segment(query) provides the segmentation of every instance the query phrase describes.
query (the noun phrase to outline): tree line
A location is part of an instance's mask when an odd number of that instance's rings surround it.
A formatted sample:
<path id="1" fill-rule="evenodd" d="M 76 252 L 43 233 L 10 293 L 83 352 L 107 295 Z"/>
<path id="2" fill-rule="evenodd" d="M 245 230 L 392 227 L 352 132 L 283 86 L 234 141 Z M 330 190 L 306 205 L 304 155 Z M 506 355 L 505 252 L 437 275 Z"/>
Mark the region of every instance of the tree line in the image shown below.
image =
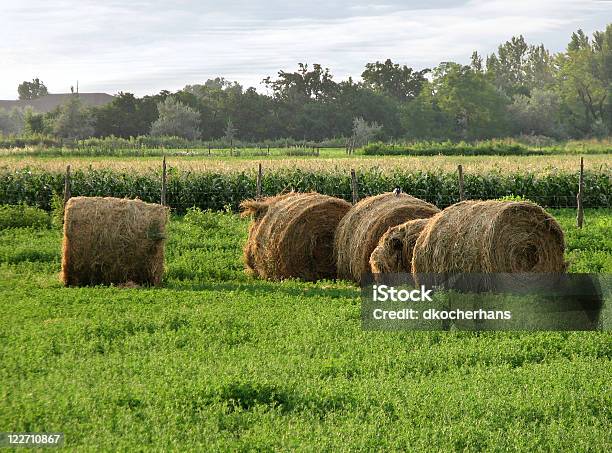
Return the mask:
<path id="1" fill-rule="evenodd" d="M 328 68 L 300 63 L 294 72 L 279 71 L 277 76 L 263 79 L 268 95 L 220 77 L 195 85 L 188 85 L 176 92 L 162 91 L 156 95 L 140 97 L 124 92 L 118 93 L 110 104 L 86 108 L 76 95 L 66 104 L 47 114 L 25 111 L 0 112 L 0 129 L 3 133 L 46 134 L 69 138 L 100 137 L 132 137 L 144 135 L 173 136 L 203 140 L 242 140 L 254 142 L 288 137 L 297 140 L 318 141 L 330 138 L 376 136 L 383 140 L 403 139 L 470 140 L 521 135 L 537 135 L 559 139 L 609 136 L 612 127 L 612 23 L 603 31 L 596 31 L 591 38 L 580 29 L 572 35 L 565 51 L 553 54 L 542 45 L 529 45 L 521 35 L 500 45 L 495 53 L 483 57 L 474 51 L 469 65 L 443 61 L 437 67 L 418 70 L 388 60 L 366 64 L 359 81 L 350 78 L 337 82 Z M 27 98 L 47 94 L 46 88 L 39 79 L 19 85 L 19 95 Z"/>

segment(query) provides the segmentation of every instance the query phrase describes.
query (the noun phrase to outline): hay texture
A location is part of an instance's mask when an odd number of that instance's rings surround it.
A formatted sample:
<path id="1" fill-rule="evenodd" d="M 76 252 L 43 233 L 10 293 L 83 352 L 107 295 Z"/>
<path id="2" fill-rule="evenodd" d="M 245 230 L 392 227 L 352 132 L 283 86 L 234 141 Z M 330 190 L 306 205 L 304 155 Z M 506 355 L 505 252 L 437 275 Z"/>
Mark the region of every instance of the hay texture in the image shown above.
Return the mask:
<path id="1" fill-rule="evenodd" d="M 430 217 L 439 212 L 438 208 L 431 204 L 403 193 L 385 193 L 380 195 L 363 199 L 355 205 L 351 209 L 339 224 L 335 237 L 334 251 L 338 268 L 338 277 L 359 282 L 365 273 L 370 271 L 370 257 L 383 235 L 389 228 L 411 220 Z"/>
<path id="2" fill-rule="evenodd" d="M 449 207 L 432 218 L 425 227 L 417 241 L 413 253 L 412 270 L 415 275 L 429 273 L 554 273 L 564 272 L 566 268 L 564 257 L 564 234 L 558 222 L 538 205 L 530 202 L 491 201 L 464 201 Z"/>
<path id="3" fill-rule="evenodd" d="M 420 234 L 429 221 L 429 218 L 421 219 L 412 220 L 390 228 L 387 231 L 381 238 L 378 244 L 370 256 L 370 262 L 371 272 L 375 274 L 394 273 L 411 273 L 413 249 Z"/>
<path id="4" fill-rule="evenodd" d="M 314 281 L 326 278 L 336 278 L 336 266 L 333 253 L 333 240 L 337 225 L 350 208 L 350 204 L 340 199 L 316 193 L 290 193 L 257 201 L 249 200 L 241 204 L 243 215 L 252 215 L 253 221 L 249 229 L 249 236 L 244 249 L 244 259 L 247 272 L 267 279 L 278 280 L 294 277 L 309 281 Z"/>
<path id="5" fill-rule="evenodd" d="M 293 191 L 291 193 L 268 197 L 258 200 L 251 199 L 243 201 L 240 205 L 242 217 L 251 217 L 252 220 L 249 226 L 247 241 L 243 249 L 243 258 L 245 265 L 245 269 L 247 273 L 253 276 L 259 275 L 256 269 L 255 259 L 258 231 L 264 217 L 267 212 L 269 207 L 280 200 L 296 195 Z"/>
<path id="6" fill-rule="evenodd" d="M 164 268 L 164 247 L 165 231 L 168 215 L 168 209 L 160 205 L 147 203 L 137 200 L 96 197 L 73 197 L 65 205 L 61 279 L 66 286 L 79 286 L 103 284 L 118 284 L 157 285 L 161 284 Z"/>

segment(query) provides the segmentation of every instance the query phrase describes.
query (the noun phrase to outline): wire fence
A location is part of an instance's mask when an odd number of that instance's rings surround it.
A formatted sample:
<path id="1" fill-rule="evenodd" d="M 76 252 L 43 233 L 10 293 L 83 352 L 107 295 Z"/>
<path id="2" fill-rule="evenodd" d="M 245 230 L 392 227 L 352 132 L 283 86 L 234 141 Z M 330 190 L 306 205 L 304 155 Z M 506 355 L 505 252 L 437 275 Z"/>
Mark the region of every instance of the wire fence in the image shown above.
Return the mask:
<path id="1" fill-rule="evenodd" d="M 312 191 L 354 202 L 353 185 L 359 199 L 398 189 L 408 194 L 427 201 L 443 208 L 460 201 L 462 192 L 465 199 L 497 199 L 505 197 L 519 197 L 530 200 L 549 208 L 576 208 L 580 174 L 552 174 L 548 175 L 520 174 L 472 174 L 465 172 L 460 179 L 456 172 L 430 173 L 403 171 L 386 175 L 375 171 L 357 171 L 353 181 L 349 172 L 299 171 L 301 170 L 263 172 L 259 180 L 257 172 L 250 173 L 238 172 L 234 173 L 186 172 L 169 169 L 165 187 L 165 204 L 179 214 L 192 207 L 215 210 L 238 210 L 241 201 L 251 198 L 270 196 L 291 191 L 304 192 Z M 71 196 L 106 196 L 136 198 L 149 202 L 161 203 L 163 182 L 162 171 L 137 174 L 108 170 L 78 170 L 70 174 L 68 187 Z M 66 175 L 56 171 L 0 171 L 0 204 L 24 203 L 51 210 L 54 198 L 64 198 Z M 581 206 L 585 208 L 612 208 L 612 179 L 610 174 L 585 172 Z"/>

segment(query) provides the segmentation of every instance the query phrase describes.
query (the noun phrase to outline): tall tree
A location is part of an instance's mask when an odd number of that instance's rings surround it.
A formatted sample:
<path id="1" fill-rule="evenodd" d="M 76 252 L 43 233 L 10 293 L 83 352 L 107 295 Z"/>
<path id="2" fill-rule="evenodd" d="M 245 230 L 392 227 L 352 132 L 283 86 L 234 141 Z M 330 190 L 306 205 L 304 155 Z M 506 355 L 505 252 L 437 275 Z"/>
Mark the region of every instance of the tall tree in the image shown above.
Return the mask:
<path id="1" fill-rule="evenodd" d="M 151 135 L 158 136 L 177 136 L 192 140 L 199 138 L 200 134 L 199 127 L 199 115 L 197 111 L 170 96 L 158 104 L 159 118 L 152 124 L 151 131 Z"/>
<path id="2" fill-rule="evenodd" d="M 426 80 L 426 74 L 430 72 L 429 68 L 418 71 L 414 71 L 410 67 L 393 63 L 389 58 L 384 63 L 378 62 L 366 64 L 366 68 L 361 75 L 365 84 L 374 90 L 388 95 L 400 101 L 406 101 L 415 98 L 420 92 L 422 87 Z"/>
<path id="3" fill-rule="evenodd" d="M 224 139 L 229 146 L 232 147 L 234 139 L 236 138 L 237 130 L 232 121 L 231 118 L 228 118 L 224 132 Z"/>
<path id="4" fill-rule="evenodd" d="M 504 118 L 505 106 L 508 101 L 486 78 L 484 74 L 475 71 L 468 66 L 463 66 L 456 63 L 443 63 L 434 70 L 434 91 L 436 95 L 436 102 L 442 112 L 454 118 L 455 125 L 454 129 L 458 138 L 465 139 L 473 139 L 493 137 L 504 134 Z"/>
<path id="5" fill-rule="evenodd" d="M 77 95 L 71 97 L 69 101 L 64 104 L 59 108 L 57 116 L 53 123 L 53 131 L 56 136 L 72 139 L 82 139 L 93 136 L 94 131 L 93 118 L 90 112 L 82 103 Z"/>
<path id="6" fill-rule="evenodd" d="M 42 81 L 38 78 L 34 78 L 31 82 L 25 81 L 21 83 L 18 87 L 18 94 L 20 100 L 30 100 L 35 99 L 48 94 L 48 90 Z"/>
<path id="7" fill-rule="evenodd" d="M 590 134 L 596 132 L 596 135 L 605 135 L 610 133 L 612 129 L 611 100 L 610 99 L 612 87 L 611 81 L 612 55 L 612 25 L 608 25 L 605 32 L 599 32 L 591 42 L 581 29 L 573 34 L 566 53 L 558 54 L 557 63 L 559 67 L 559 90 L 567 111 L 566 121 L 567 127 L 574 128 L 574 134 Z"/>
<path id="8" fill-rule="evenodd" d="M 265 78 L 263 81 L 273 92 L 276 97 L 285 100 L 293 98 L 310 99 L 322 100 L 331 98 L 337 93 L 337 84 L 333 81 L 333 77 L 328 68 L 324 68 L 319 64 L 314 64 L 312 70 L 309 70 L 308 64 L 298 63 L 298 71 L 292 72 L 279 71 L 277 80 L 273 80 L 269 77 Z"/>
<path id="9" fill-rule="evenodd" d="M 156 103 L 164 99 L 158 96 L 147 96 L 143 98 L 137 98 L 131 93 L 119 92 L 111 102 L 105 105 L 92 109 L 96 120 L 96 126 L 95 135 L 100 136 L 107 136 L 112 135 L 127 138 L 146 134 L 150 131 L 151 125 L 158 117 L 157 107 Z"/>
<path id="10" fill-rule="evenodd" d="M 17 134 L 21 133 L 24 127 L 24 113 L 22 110 L 15 108 L 8 110 L 0 108 L 0 135 L 8 135 Z"/>

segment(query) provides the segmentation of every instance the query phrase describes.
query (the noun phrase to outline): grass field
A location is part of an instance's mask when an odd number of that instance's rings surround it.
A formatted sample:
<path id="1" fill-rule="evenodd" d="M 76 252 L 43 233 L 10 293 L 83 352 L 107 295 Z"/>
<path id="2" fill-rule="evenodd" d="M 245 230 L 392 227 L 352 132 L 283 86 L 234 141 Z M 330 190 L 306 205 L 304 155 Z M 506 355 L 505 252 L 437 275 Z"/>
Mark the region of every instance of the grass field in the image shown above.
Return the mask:
<path id="1" fill-rule="evenodd" d="M 441 450 L 608 451 L 612 416 L 612 338 L 610 332 L 575 333 L 369 332 L 361 330 L 359 289 L 347 282 L 268 282 L 251 279 L 242 272 L 241 249 L 248 223 L 229 213 L 193 213 L 171 222 L 165 287 L 159 289 L 63 288 L 59 282 L 61 232 L 53 229 L 8 229 L 0 231 L 0 299 L 3 315 L 0 321 L 0 431 L 65 431 L 67 447 L 73 450 L 296 450 Z M 612 210 L 587 210 L 584 230 L 573 228 L 575 210 L 551 211 L 564 226 L 572 272 L 612 272 Z"/>
<path id="2" fill-rule="evenodd" d="M 208 171 L 220 172 L 255 171 L 259 162 L 265 169 L 297 168 L 307 171 L 320 171 L 334 169 L 348 171 L 352 168 L 358 170 L 365 170 L 375 167 L 384 172 L 400 169 L 410 169 L 414 171 L 456 171 L 458 164 L 462 164 L 466 172 L 479 173 L 490 171 L 513 172 L 517 171 L 542 173 L 553 172 L 578 172 L 580 159 L 575 155 L 529 156 L 416 156 L 391 157 L 371 156 L 348 156 L 343 153 L 337 154 L 322 150 L 320 157 L 289 157 L 285 156 L 237 157 L 177 156 L 167 157 L 168 165 L 179 169 L 197 172 Z M 5 167 L 10 169 L 31 168 L 42 168 L 53 171 L 63 171 L 69 163 L 73 169 L 86 169 L 90 167 L 97 169 L 107 168 L 117 170 L 128 170 L 142 173 L 161 168 L 161 157 L 119 157 L 107 156 L 85 157 L 81 156 L 57 157 L 15 157 L 5 156 L 0 162 L 0 168 Z M 612 166 L 610 155 L 590 155 L 585 158 L 585 170 L 590 171 L 612 173 Z"/>

